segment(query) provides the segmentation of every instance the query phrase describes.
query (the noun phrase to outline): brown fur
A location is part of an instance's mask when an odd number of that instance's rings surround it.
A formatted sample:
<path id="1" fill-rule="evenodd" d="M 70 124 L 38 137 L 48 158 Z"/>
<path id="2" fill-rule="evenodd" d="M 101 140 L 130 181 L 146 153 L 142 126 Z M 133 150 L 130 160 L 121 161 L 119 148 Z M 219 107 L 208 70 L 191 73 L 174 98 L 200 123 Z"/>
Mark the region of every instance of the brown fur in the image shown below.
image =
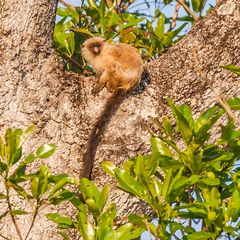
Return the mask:
<path id="1" fill-rule="evenodd" d="M 100 76 L 99 83 L 99 89 L 106 87 L 108 91 L 113 93 L 107 101 L 100 115 L 96 121 L 90 134 L 87 149 L 84 155 L 84 167 L 82 177 L 86 177 L 90 179 L 97 147 L 110 119 L 117 110 L 123 100 L 127 92 L 139 84 L 143 68 L 143 63 L 139 54 L 135 48 L 126 44 L 121 44 L 112 45 L 105 42 L 103 38 L 98 37 L 94 37 L 87 40 L 83 43 L 81 51 L 82 55 L 86 60 Z"/>
<path id="2" fill-rule="evenodd" d="M 106 87 L 108 91 L 113 92 L 119 88 L 126 92 L 130 90 L 139 84 L 141 76 L 143 69 L 143 63 L 141 57 L 137 51 L 133 46 L 126 44 L 122 44 L 122 43 L 114 45 L 106 43 L 102 38 L 98 37 L 94 37 L 85 41 L 82 47 L 82 55 L 86 60 L 100 76 L 99 84 L 101 88 Z"/>

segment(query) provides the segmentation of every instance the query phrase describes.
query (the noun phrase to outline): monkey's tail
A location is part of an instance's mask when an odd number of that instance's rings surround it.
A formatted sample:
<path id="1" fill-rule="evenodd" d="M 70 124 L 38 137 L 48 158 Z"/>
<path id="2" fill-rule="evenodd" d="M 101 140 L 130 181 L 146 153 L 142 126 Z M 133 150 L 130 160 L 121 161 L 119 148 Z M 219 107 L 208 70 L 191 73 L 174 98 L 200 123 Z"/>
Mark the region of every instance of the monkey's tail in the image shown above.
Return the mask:
<path id="1" fill-rule="evenodd" d="M 95 155 L 100 141 L 104 133 L 111 118 L 116 112 L 120 105 L 123 101 L 126 95 L 126 94 L 122 89 L 118 89 L 110 96 L 104 106 L 104 108 L 101 112 L 100 116 L 97 119 L 91 131 L 87 145 L 87 149 L 83 157 L 84 163 L 84 167 L 82 177 L 87 177 L 85 178 L 91 179 L 92 167 L 93 169 Z"/>

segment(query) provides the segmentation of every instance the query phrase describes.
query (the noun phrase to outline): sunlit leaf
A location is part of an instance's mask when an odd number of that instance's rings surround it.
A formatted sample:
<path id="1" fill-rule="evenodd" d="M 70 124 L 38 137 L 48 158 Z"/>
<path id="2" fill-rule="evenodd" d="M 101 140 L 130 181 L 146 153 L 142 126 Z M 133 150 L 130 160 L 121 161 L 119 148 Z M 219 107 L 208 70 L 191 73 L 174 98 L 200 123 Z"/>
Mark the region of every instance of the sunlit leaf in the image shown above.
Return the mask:
<path id="1" fill-rule="evenodd" d="M 220 66 L 222 68 L 230 71 L 237 74 L 238 75 L 240 75 L 240 67 L 239 66 L 228 64 L 230 65 Z"/>
<path id="2" fill-rule="evenodd" d="M 45 144 L 41 146 L 37 149 L 36 154 L 37 157 L 43 159 L 50 157 L 55 151 L 56 150 L 56 146 L 53 144 Z"/>

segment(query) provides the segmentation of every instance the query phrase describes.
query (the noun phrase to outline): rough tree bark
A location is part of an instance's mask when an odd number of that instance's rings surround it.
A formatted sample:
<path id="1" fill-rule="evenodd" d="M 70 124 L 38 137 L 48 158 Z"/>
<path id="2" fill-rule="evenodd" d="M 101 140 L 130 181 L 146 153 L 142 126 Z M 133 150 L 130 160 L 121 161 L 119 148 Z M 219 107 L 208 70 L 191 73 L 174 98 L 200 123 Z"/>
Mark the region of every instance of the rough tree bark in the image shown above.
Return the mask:
<path id="1" fill-rule="evenodd" d="M 0 0 L 0 88 L 0 125 L 2 134 L 9 127 L 18 127 L 23 128 L 32 123 L 37 124 L 37 131 L 27 150 L 35 149 L 39 144 L 53 142 L 59 147 L 53 158 L 46 163 L 54 173 L 65 172 L 72 176 L 79 176 L 83 165 L 81 157 L 86 148 L 86 144 L 90 130 L 109 94 L 104 89 L 98 97 L 91 94 L 94 78 L 87 78 L 71 73 L 65 72 L 61 60 L 52 47 L 52 37 L 57 1 L 40 0 L 36 1 L 32 0 Z M 240 95 L 240 82 L 235 75 L 219 68 L 219 65 L 231 64 L 240 65 L 240 4 L 238 0 L 222 0 L 211 14 L 195 25 L 191 31 L 177 44 L 157 60 L 146 65 L 147 74 L 143 76 L 144 88 L 127 97 L 111 120 L 97 151 L 92 177 L 100 186 L 106 183 L 112 184 L 111 200 L 118 204 L 119 213 L 122 215 L 140 208 L 135 199 L 116 190 L 114 181 L 101 170 L 100 164 L 103 160 L 107 159 L 119 165 L 130 156 L 149 152 L 149 135 L 146 129 L 150 124 L 153 117 L 160 117 L 168 112 L 165 99 L 169 96 L 177 102 L 188 102 L 196 113 L 215 102 L 211 88 L 227 97 L 235 97 Z M 32 239 L 58 239 L 51 225 L 41 216 L 37 221 L 32 233 Z M 0 224 L 0 231 L 7 233 L 10 239 L 17 239 L 9 218 Z M 207 81 L 199 75 L 195 65 L 199 65 L 206 77 Z M 28 224 L 29 219 L 21 218 L 22 227 Z M 22 205 L 18 201 L 16 205 Z"/>

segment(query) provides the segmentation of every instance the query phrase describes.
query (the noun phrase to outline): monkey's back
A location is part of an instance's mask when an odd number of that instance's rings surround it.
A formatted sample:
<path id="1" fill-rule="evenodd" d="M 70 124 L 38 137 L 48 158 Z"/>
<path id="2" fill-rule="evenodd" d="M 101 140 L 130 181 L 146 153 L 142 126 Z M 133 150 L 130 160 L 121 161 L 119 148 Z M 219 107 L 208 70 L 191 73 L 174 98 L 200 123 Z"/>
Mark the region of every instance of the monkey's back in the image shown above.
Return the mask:
<path id="1" fill-rule="evenodd" d="M 140 80 L 143 69 L 143 63 L 140 55 L 135 48 L 130 45 L 121 43 L 114 45 L 108 45 L 102 52 L 99 56 L 99 62 L 100 60 L 104 71 L 108 70 L 112 72 L 113 66 L 116 70 L 110 74 L 113 81 L 117 81 L 119 87 L 123 87 L 127 91 L 129 90 L 138 84 Z"/>
<path id="2" fill-rule="evenodd" d="M 141 66 L 143 65 L 142 60 L 139 54 L 136 49 L 132 46 L 127 44 L 119 43 L 120 44 L 112 45 L 108 45 L 103 51 L 101 55 L 104 56 L 111 56 L 113 61 L 118 61 L 124 69 L 128 69 L 132 68 L 133 69 L 137 69 Z"/>

